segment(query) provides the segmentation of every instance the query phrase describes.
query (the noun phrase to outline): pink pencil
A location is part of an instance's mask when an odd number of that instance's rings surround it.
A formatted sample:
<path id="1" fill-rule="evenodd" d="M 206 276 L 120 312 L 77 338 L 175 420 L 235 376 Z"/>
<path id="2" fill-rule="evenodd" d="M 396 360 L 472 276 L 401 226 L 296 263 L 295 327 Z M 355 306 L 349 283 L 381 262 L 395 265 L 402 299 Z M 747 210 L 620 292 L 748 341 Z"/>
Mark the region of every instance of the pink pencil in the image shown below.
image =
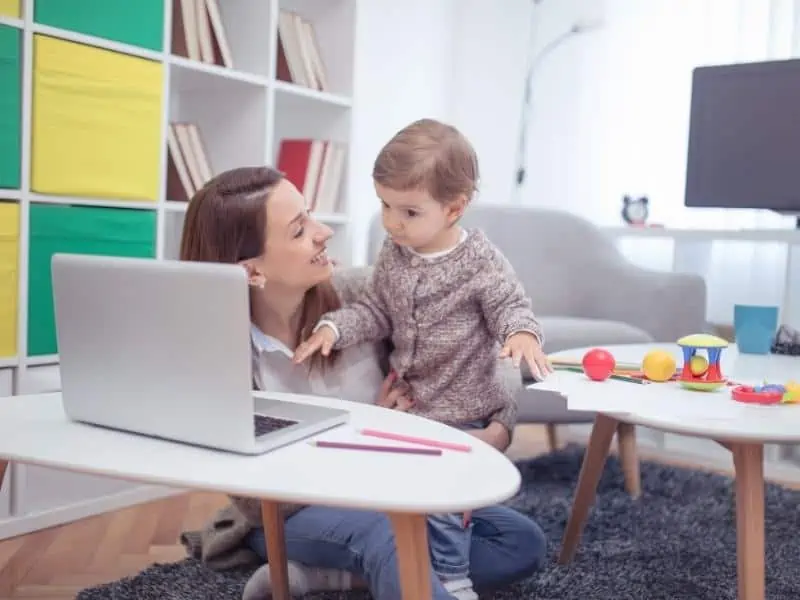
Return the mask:
<path id="1" fill-rule="evenodd" d="M 418 444 L 435 448 L 466 452 L 470 452 L 472 448 L 468 445 L 447 442 L 417 437 L 371 429 L 364 429 L 360 431 L 362 435 L 384 439 L 409 443 Z"/>
<path id="2" fill-rule="evenodd" d="M 356 450 L 395 453 L 429 455 L 442 455 L 442 449 L 424 448 L 408 447 L 373 445 L 331 441 L 317 440 L 310 443 L 316 447 Z"/>

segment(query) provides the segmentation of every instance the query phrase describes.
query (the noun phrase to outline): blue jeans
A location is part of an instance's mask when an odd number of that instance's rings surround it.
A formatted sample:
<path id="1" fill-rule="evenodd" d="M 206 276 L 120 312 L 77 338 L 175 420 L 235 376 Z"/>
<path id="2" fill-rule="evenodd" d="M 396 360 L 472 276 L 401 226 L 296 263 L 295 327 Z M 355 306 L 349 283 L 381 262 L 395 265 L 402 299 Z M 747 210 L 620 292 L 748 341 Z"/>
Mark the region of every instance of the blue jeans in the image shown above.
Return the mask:
<path id="1" fill-rule="evenodd" d="M 465 527 L 463 523 L 463 514 L 457 513 L 428 514 L 427 523 L 430 558 L 433 571 L 442 581 L 450 581 L 463 579 L 469 576 L 469 568 L 472 524 Z"/>
<path id="2" fill-rule="evenodd" d="M 286 519 L 285 532 L 288 559 L 312 567 L 346 570 L 366 581 L 372 596 L 381 600 L 401 600 L 401 590 L 398 576 L 393 529 L 388 517 L 378 512 L 317 506 L 309 506 Z M 509 584 L 529 576 L 539 570 L 544 562 L 547 546 L 545 534 L 535 522 L 519 512 L 504 506 L 494 506 L 475 510 L 472 514 L 472 540 L 469 559 L 469 575 L 476 590 L 489 589 Z M 258 528 L 251 531 L 247 540 L 249 547 L 266 561 L 264 529 Z M 452 600 L 452 596 L 446 592 L 439 578 L 431 570 L 432 600 Z"/>
<path id="3" fill-rule="evenodd" d="M 469 576 L 470 547 L 471 543 L 472 529 L 471 524 L 465 527 L 463 523 L 463 514 L 443 513 L 427 516 L 430 559 L 434 573 L 444 581 L 450 581 L 463 579 Z M 489 425 L 487 420 L 478 420 L 456 426 L 462 430 L 477 429 L 482 429 Z"/>

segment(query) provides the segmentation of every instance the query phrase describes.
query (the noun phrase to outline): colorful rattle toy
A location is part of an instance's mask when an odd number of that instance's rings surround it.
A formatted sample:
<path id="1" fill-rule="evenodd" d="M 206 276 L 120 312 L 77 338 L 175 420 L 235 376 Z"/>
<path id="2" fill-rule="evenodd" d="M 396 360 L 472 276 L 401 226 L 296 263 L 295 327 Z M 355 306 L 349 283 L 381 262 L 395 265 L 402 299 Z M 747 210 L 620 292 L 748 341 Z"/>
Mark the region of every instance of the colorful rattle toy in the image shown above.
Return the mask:
<path id="1" fill-rule="evenodd" d="M 725 385 L 726 381 L 721 372 L 720 360 L 723 349 L 727 348 L 728 342 L 722 338 L 708 334 L 691 334 L 680 339 L 676 342 L 682 348 L 683 358 L 683 367 L 675 380 L 684 388 L 696 391 L 713 391 Z M 704 350 L 708 356 L 698 355 L 699 350 Z"/>

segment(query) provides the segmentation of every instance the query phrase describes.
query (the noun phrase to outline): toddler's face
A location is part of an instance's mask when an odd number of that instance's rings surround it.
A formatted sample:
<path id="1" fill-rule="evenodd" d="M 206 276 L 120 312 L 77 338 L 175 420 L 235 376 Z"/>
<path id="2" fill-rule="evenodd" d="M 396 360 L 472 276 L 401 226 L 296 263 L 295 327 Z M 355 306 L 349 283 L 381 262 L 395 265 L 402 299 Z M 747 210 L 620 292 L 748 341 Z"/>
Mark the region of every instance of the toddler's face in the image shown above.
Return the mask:
<path id="1" fill-rule="evenodd" d="M 422 253 L 434 252 L 446 249 L 450 246 L 451 226 L 460 215 L 462 209 L 455 205 L 442 203 L 434 199 L 426 192 L 418 190 L 398 191 L 376 184 L 376 192 L 381 200 L 383 226 L 394 242 Z"/>

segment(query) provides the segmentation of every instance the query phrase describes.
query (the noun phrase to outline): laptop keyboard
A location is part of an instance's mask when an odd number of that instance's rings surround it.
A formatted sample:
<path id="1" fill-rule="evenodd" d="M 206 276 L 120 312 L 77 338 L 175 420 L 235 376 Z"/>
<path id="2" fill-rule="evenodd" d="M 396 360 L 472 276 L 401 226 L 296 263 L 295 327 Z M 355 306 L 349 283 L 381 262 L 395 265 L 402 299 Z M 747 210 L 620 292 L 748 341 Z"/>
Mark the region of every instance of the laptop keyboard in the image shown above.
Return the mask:
<path id="1" fill-rule="evenodd" d="M 255 436 L 257 437 L 297 424 L 297 421 L 266 416 L 264 415 L 256 414 L 254 417 L 254 424 Z"/>

